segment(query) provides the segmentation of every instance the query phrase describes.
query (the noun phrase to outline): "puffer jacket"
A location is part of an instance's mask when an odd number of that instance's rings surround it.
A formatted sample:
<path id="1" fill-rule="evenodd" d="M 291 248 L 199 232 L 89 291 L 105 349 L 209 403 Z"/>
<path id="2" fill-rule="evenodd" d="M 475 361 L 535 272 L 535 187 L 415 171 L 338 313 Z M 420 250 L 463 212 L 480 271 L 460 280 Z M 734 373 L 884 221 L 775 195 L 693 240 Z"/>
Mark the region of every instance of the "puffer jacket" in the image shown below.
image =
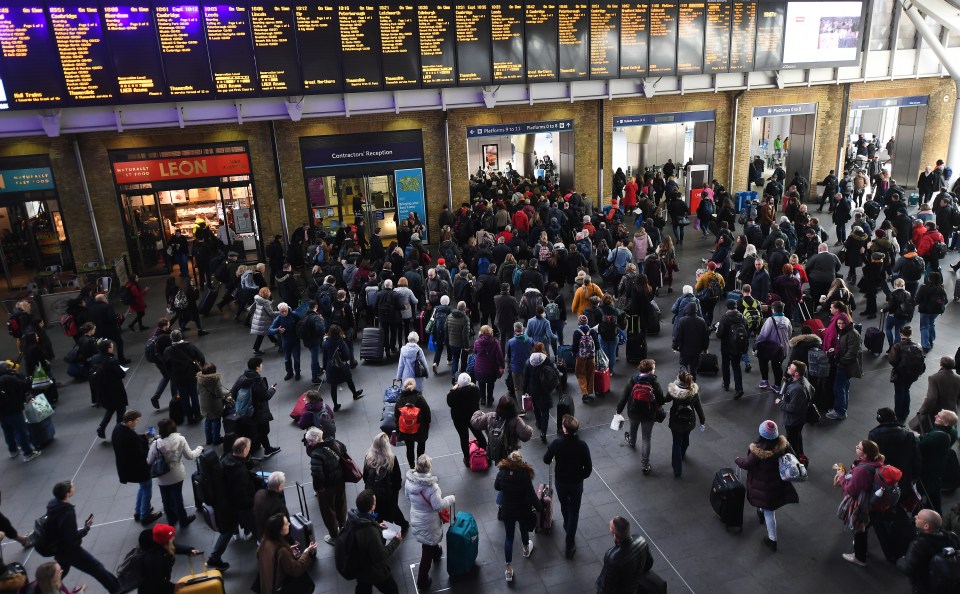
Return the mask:
<path id="1" fill-rule="evenodd" d="M 418 473 L 413 469 L 409 469 L 406 474 L 404 492 L 410 504 L 410 515 L 409 519 L 410 529 L 415 539 L 423 544 L 433 546 L 441 544 L 443 540 L 443 528 L 438 512 L 443 509 L 451 507 L 455 502 L 455 497 L 451 495 L 443 497 L 438 483 L 438 479 L 435 475 Z"/>
<path id="2" fill-rule="evenodd" d="M 910 544 L 905 555 L 896 561 L 897 568 L 908 577 L 913 588 L 913 592 L 932 592 L 930 580 L 930 562 L 934 556 L 946 547 L 960 548 L 960 538 L 953 532 L 940 531 L 934 534 L 930 534 L 918 531 L 914 539 Z"/>
<path id="3" fill-rule="evenodd" d="M 314 489 L 318 491 L 328 489 L 333 489 L 343 485 L 344 480 L 340 457 L 344 450 L 340 448 L 341 444 L 331 437 L 329 437 L 312 447 L 307 447 L 307 452 L 310 459 L 310 468 Z"/>
<path id="4" fill-rule="evenodd" d="M 278 314 L 273 307 L 271 301 L 256 294 L 254 298 L 254 308 L 251 320 L 250 334 L 257 335 L 266 335 L 274 319 Z"/>
<path id="5" fill-rule="evenodd" d="M 597 594 L 620 594 L 628 592 L 639 592 L 642 577 L 652 565 L 652 559 L 649 553 L 649 546 L 643 537 L 638 535 L 632 535 L 627 542 L 618 542 L 605 553 L 602 570 L 596 581 Z"/>
<path id="6" fill-rule="evenodd" d="M 184 481 L 186 474 L 182 459 L 195 460 L 203 451 L 202 445 L 191 450 L 185 437 L 176 432 L 164 438 L 159 438 L 152 443 L 149 448 L 147 458 L 148 465 L 152 465 L 159 452 L 163 455 L 170 469 L 169 472 L 157 478 L 157 482 L 161 486 L 173 485 Z"/>
<path id="7" fill-rule="evenodd" d="M 474 352 L 476 356 L 474 372 L 477 377 L 487 380 L 493 379 L 499 377 L 500 373 L 504 368 L 504 359 L 499 340 L 492 336 L 481 334 L 474 343 Z"/>
<path id="8" fill-rule="evenodd" d="M 401 348 L 400 353 L 396 377 L 403 381 L 410 378 L 415 379 L 418 391 L 423 389 L 423 378 L 415 378 L 415 361 L 419 359 L 425 368 L 430 369 L 425 356 L 419 345 L 412 343 L 407 343 Z"/>
<path id="9" fill-rule="evenodd" d="M 799 361 L 807 363 L 809 351 L 815 348 L 822 348 L 822 339 L 818 336 L 814 334 L 802 334 L 792 337 L 789 341 L 790 350 L 789 361 Z"/>
<path id="10" fill-rule="evenodd" d="M 503 493 L 498 517 L 503 521 L 519 521 L 529 529 L 530 510 L 533 506 L 539 511 L 543 511 L 543 505 L 536 494 L 533 483 L 534 472 L 532 467 L 528 464 L 505 459 L 500 462 L 499 469 L 494 486 L 496 490 Z"/>
<path id="11" fill-rule="evenodd" d="M 201 415 L 208 420 L 215 420 L 223 417 L 224 405 L 224 400 L 230 396 L 230 392 L 221 384 L 221 375 L 218 373 L 208 374 L 198 373 L 197 377 L 198 393 Z"/>
<path id="12" fill-rule="evenodd" d="M 748 471 L 746 487 L 748 500 L 751 505 L 760 509 L 773 511 L 787 504 L 800 502 L 797 493 L 792 483 L 781 480 L 779 472 L 779 458 L 786 453 L 794 453 L 785 436 L 780 436 L 777 440 L 763 443 L 750 443 L 747 457 L 737 457 L 735 463 L 741 468 Z"/>
<path id="13" fill-rule="evenodd" d="M 668 425 L 671 431 L 680 432 L 691 432 L 695 427 L 695 422 L 689 423 L 684 423 L 677 417 L 677 413 L 681 407 L 692 407 L 699 419 L 701 425 L 705 423 L 705 417 L 702 406 L 697 384 L 694 382 L 688 387 L 680 385 L 678 381 L 674 381 L 669 384 L 667 388 L 667 395 L 664 400 L 668 402 L 673 402 L 669 412 L 669 420 Z"/>
<path id="14" fill-rule="evenodd" d="M 523 371 L 523 379 L 522 381 L 523 393 L 530 394 L 533 400 L 534 407 L 538 409 L 548 409 L 552 407 L 552 403 L 551 392 L 549 392 L 542 386 L 541 379 L 541 374 L 544 367 L 550 367 L 557 371 L 557 377 L 559 377 L 559 373 L 554 362 L 543 353 L 532 353 Z"/>
<path id="15" fill-rule="evenodd" d="M 447 338 L 447 344 L 452 348 L 470 348 L 471 323 L 466 313 L 457 309 L 453 309 L 450 313 L 446 320 Z"/>

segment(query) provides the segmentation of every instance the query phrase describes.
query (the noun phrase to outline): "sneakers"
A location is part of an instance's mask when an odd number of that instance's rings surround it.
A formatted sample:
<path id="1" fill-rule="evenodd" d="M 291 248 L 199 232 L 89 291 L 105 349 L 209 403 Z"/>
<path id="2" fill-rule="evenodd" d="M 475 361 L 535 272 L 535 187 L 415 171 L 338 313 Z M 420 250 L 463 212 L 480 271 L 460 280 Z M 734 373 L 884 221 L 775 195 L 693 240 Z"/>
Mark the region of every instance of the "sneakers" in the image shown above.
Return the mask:
<path id="1" fill-rule="evenodd" d="M 524 558 L 529 558 L 532 554 L 534 547 L 534 542 L 531 538 L 528 545 L 523 547 L 522 553 Z"/>
<path id="2" fill-rule="evenodd" d="M 199 330 L 198 332 L 198 336 L 205 336 L 209 334 L 209 332 L 204 330 Z"/>
<path id="3" fill-rule="evenodd" d="M 768 381 L 764 380 L 757 385 L 761 389 L 766 389 L 770 387 Z"/>
<path id="4" fill-rule="evenodd" d="M 643 464 L 641 469 L 643 474 L 645 475 L 649 475 L 651 473 L 652 469 L 651 465 L 648 463 L 644 464 Z"/>
<path id="5" fill-rule="evenodd" d="M 832 420 L 843 420 L 847 418 L 847 415 L 838 413 L 835 410 L 831 409 L 825 415 L 826 418 Z"/>
<path id="6" fill-rule="evenodd" d="M 509 583 L 513 581 L 514 575 L 514 571 L 512 567 L 508 566 L 505 571 L 504 574 L 505 580 Z"/>
<path id="7" fill-rule="evenodd" d="M 851 553 L 846 553 L 842 555 L 843 559 L 858 566 L 862 567 L 866 567 L 867 563 L 856 558 L 855 554 Z"/>
<path id="8" fill-rule="evenodd" d="M 230 565 L 228 563 L 216 558 L 211 557 L 207 559 L 206 566 L 222 571 L 229 569 Z"/>
<path id="9" fill-rule="evenodd" d="M 35 459 L 41 455 L 41 450 L 37 449 L 32 452 L 32 453 L 28 455 L 24 455 L 23 461 L 26 463 L 31 461 Z"/>
<path id="10" fill-rule="evenodd" d="M 330 545 L 335 545 L 337 541 L 328 534 L 323 537 L 324 542 Z"/>
<path id="11" fill-rule="evenodd" d="M 781 391 L 781 386 L 779 385 L 770 385 L 769 388 L 772 391 L 776 393 L 780 393 Z"/>
<path id="12" fill-rule="evenodd" d="M 435 376 L 438 372 L 438 365 L 439 364 L 435 363 L 432 365 L 432 369 Z"/>
<path id="13" fill-rule="evenodd" d="M 268 458 L 271 457 L 281 451 L 281 447 L 272 447 L 268 448 L 264 448 L 264 458 Z"/>

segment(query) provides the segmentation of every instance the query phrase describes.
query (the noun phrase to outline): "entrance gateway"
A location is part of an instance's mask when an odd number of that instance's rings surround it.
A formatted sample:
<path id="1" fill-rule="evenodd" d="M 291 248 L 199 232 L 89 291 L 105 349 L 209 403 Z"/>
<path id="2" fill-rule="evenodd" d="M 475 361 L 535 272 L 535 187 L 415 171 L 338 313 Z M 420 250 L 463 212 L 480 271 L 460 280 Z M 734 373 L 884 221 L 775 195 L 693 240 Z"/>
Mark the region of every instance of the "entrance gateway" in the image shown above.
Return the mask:
<path id="1" fill-rule="evenodd" d="M 759 155 L 764 164 L 763 183 L 771 176 L 778 163 L 782 165 L 786 175 L 785 186 L 790 181 L 796 171 L 814 187 L 813 157 L 818 103 L 813 103 L 794 104 L 753 107 L 752 114 L 749 160 Z M 819 179 L 826 175 L 826 171 L 817 173 Z"/>
<path id="2" fill-rule="evenodd" d="M 920 163 L 928 106 L 928 96 L 910 96 L 903 97 L 851 100 L 850 105 L 845 152 L 845 162 L 855 162 L 856 151 L 851 155 L 852 144 L 863 134 L 866 140 L 877 140 L 878 147 L 875 154 L 879 156 L 883 168 L 904 188 L 915 188 L 919 172 L 926 166 L 934 163 Z M 887 149 L 889 144 L 892 152 Z"/>
<path id="3" fill-rule="evenodd" d="M 537 179 L 559 186 L 560 190 L 573 187 L 575 176 L 575 151 L 572 119 L 535 122 L 507 123 L 472 126 L 466 127 L 468 171 L 471 176 L 499 172 L 506 175 L 515 170 L 523 177 Z"/>

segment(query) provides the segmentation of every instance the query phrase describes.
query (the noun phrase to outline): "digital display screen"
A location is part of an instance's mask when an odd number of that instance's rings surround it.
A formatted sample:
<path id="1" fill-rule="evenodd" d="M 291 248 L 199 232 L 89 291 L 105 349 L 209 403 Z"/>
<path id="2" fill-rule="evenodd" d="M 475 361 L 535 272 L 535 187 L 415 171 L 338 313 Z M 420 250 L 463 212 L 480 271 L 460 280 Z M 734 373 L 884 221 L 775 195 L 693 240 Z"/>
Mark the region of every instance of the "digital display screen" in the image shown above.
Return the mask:
<path id="1" fill-rule="evenodd" d="M 755 39 L 757 19 L 757 1 L 733 1 L 731 7 L 731 34 L 729 72 L 750 72 L 753 68 L 755 53 Z"/>
<path id="2" fill-rule="evenodd" d="M 558 38 L 558 24 L 557 5 L 555 1 L 541 2 L 527 2 L 525 12 L 524 31 L 526 75 L 527 82 L 554 82 L 558 80 L 559 72 L 557 48 Z"/>
<path id="3" fill-rule="evenodd" d="M 731 21 L 731 3 L 727 0 L 708 0 L 707 7 L 704 49 L 704 72 L 708 74 L 728 72 L 730 63 Z"/>
<path id="4" fill-rule="evenodd" d="M 199 4 L 170 4 L 155 4 L 155 15 L 161 55 L 168 91 L 171 97 L 196 98 L 209 98 L 213 95 L 214 87 L 210 72 L 210 67 L 206 41 L 203 28 L 203 13 Z"/>
<path id="5" fill-rule="evenodd" d="M 675 1 L 669 2 L 650 2 L 650 50 L 649 75 L 672 75 L 676 73 L 677 65 L 678 8 L 678 3 Z"/>
<path id="6" fill-rule="evenodd" d="M 313 3 L 295 6 L 294 12 L 297 44 L 299 54 L 304 57 L 301 61 L 304 91 L 308 93 L 337 92 L 342 91 L 342 82 L 338 14 L 335 6 L 328 4 L 320 5 Z M 325 59 L 315 59 L 322 55 Z"/>
<path id="7" fill-rule="evenodd" d="M 847 65 L 856 65 L 859 59 L 864 2 L 856 1 L 810 2 L 793 2 L 787 4 L 783 43 L 783 65 L 798 67 L 802 65 L 829 64 L 834 66 Z"/>
<path id="8" fill-rule="evenodd" d="M 345 91 L 379 90 L 381 86 L 380 41 L 379 21 L 376 6 L 367 4 L 347 5 L 338 6 L 340 33 L 340 43 L 342 55 Z"/>
<path id="9" fill-rule="evenodd" d="M 3 71 L 7 97 L 19 106 L 37 108 L 62 104 L 65 94 L 62 78 L 50 74 L 60 71 L 59 57 L 42 3 L 15 2 L 10 5 L 0 6 L 0 52 L 3 58 Z"/>
<path id="10" fill-rule="evenodd" d="M 121 100 L 142 101 L 166 98 L 163 68 L 151 6 L 148 2 L 135 3 L 129 2 L 121 4 L 104 4 L 103 11 L 105 37 L 109 46 Z"/>
<path id="11" fill-rule="evenodd" d="M 696 2 L 680 1 L 677 35 L 677 75 L 692 74 L 700 74 L 703 70 L 706 10 L 706 2 Z"/>
<path id="12" fill-rule="evenodd" d="M 519 83 L 524 81 L 524 40 L 523 19 L 524 7 L 522 2 L 518 1 L 513 3 L 494 3 L 490 4 L 491 24 L 491 39 L 493 66 L 493 78 L 495 83 Z"/>
<path id="13" fill-rule="evenodd" d="M 415 5 L 411 4 L 381 5 L 379 11 L 384 88 L 393 89 L 415 88 L 420 86 L 419 41 L 417 31 L 418 14 Z"/>
<path id="14" fill-rule="evenodd" d="M 777 70 L 782 66 L 783 40 L 786 2 L 778 0 L 763 0 L 758 3 L 756 34 L 756 52 L 754 62 L 754 71 Z"/>
<path id="15" fill-rule="evenodd" d="M 619 3 L 602 2 L 592 4 L 590 11 L 590 79 L 605 79 L 616 78 L 619 74 L 619 43 L 620 7 Z"/>
<path id="16" fill-rule="evenodd" d="M 649 33 L 649 2 L 622 2 L 621 7 L 620 44 L 620 76 L 624 78 L 646 76 L 648 69 Z"/>
<path id="17" fill-rule="evenodd" d="M 104 43 L 103 25 L 97 3 L 89 0 L 72 0 L 48 6 L 49 16 L 66 86 L 67 98 L 75 105 L 106 103 L 117 100 L 116 79 L 108 50 Z M 53 73 L 37 73 L 48 76 Z"/>
<path id="18" fill-rule="evenodd" d="M 211 70 L 217 95 L 221 97 L 233 97 L 254 96 L 257 91 L 257 77 L 249 24 L 247 7 L 242 5 L 204 4 L 203 8 Z"/>
<path id="19" fill-rule="evenodd" d="M 558 2 L 558 40 L 560 81 L 586 80 L 589 76 L 590 60 L 590 18 L 589 7 L 588 3 L 564 2 Z"/>
<path id="20" fill-rule="evenodd" d="M 422 83 L 424 87 L 452 86 L 456 84 L 456 42 L 455 13 L 451 4 L 434 4 L 430 5 L 420 4 L 417 9 L 419 32 L 419 45 Z"/>
<path id="21" fill-rule="evenodd" d="M 456 26 L 458 83 L 462 85 L 487 85 L 492 83 L 491 28 L 489 8 L 487 4 L 455 4 Z"/>
<path id="22" fill-rule="evenodd" d="M 277 94 L 288 95 L 301 93 L 303 89 L 294 29 L 294 16 L 293 7 L 289 4 L 271 3 L 273 4 L 251 4 L 250 9 L 250 20 L 254 46 L 254 53 L 260 89 L 264 95 Z"/>

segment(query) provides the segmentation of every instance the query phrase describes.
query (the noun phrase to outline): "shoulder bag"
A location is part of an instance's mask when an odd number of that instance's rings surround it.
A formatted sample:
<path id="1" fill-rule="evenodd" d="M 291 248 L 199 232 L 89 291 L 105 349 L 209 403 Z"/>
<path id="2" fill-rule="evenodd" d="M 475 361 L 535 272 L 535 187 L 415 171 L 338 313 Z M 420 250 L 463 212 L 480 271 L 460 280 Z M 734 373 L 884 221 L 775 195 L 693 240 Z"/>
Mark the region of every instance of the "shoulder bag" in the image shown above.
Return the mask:
<path id="1" fill-rule="evenodd" d="M 170 472 L 171 469 L 163 454 L 161 449 L 159 448 L 158 441 L 154 441 L 154 446 L 158 455 L 150 466 L 150 478 L 158 478 Z"/>
<path id="2" fill-rule="evenodd" d="M 437 512 L 441 522 L 441 524 L 449 524 L 451 516 L 450 512 L 450 508 L 444 508 Z M 433 508 L 429 500 L 423 493 L 423 491 L 419 491 L 421 496 L 430 508 Z"/>
<path id="3" fill-rule="evenodd" d="M 341 442 L 334 440 L 334 447 L 331 448 L 340 460 L 341 467 L 344 481 L 355 484 L 361 481 L 364 476 L 352 458 L 347 452 L 345 447 Z"/>

